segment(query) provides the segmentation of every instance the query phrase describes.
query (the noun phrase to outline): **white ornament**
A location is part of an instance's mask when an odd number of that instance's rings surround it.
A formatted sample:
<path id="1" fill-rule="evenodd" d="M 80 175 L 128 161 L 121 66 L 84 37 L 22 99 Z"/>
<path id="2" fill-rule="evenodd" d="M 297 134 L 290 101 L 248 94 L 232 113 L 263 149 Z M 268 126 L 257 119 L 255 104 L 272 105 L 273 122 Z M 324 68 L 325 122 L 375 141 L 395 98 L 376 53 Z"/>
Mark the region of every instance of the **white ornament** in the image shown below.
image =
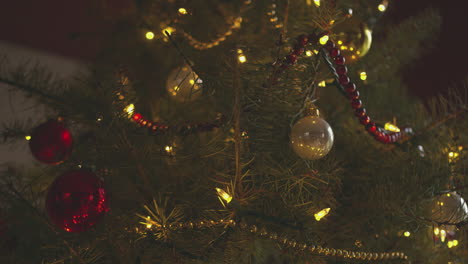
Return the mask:
<path id="1" fill-rule="evenodd" d="M 166 88 L 171 98 L 177 101 L 182 102 L 186 102 L 196 100 L 202 93 L 202 81 L 195 72 L 193 72 L 189 66 L 185 65 L 184 66 L 175 68 L 169 75 L 166 84 Z"/>
<path id="2" fill-rule="evenodd" d="M 313 160 L 319 159 L 326 155 L 332 149 L 334 138 L 334 134 L 329 124 L 324 120 L 316 116 L 306 116 L 295 123 L 291 131 L 290 140 L 293 148 L 297 155 L 304 159 Z"/>
<path id="3" fill-rule="evenodd" d="M 431 210 L 431 215 L 430 219 L 438 223 L 457 224 L 464 221 L 468 219 L 468 206 L 465 200 L 458 194 L 454 192 L 441 195 L 434 199 Z"/>

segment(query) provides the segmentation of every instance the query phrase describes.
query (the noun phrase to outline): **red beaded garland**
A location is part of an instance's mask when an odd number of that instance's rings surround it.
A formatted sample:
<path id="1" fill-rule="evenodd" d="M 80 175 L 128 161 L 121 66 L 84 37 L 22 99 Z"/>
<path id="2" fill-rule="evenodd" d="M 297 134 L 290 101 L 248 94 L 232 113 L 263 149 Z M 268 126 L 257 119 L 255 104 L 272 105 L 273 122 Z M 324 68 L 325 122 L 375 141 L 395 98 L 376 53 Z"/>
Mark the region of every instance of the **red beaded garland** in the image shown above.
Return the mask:
<path id="1" fill-rule="evenodd" d="M 374 122 L 370 121 L 370 117 L 366 116 L 366 110 L 362 107 L 362 103 L 359 99 L 360 95 L 356 88 L 356 86 L 349 78 L 346 74 L 348 71 L 346 66 L 344 65 L 346 61 L 344 57 L 340 55 L 340 51 L 332 40 L 328 40 L 324 46 L 324 49 L 328 51 L 329 55 L 333 60 L 335 64 L 335 69 L 337 76 L 337 80 L 351 100 L 351 105 L 354 110 L 355 108 L 355 114 L 361 123 L 366 126 L 366 130 L 373 135 L 374 135 L 375 139 L 383 143 L 393 143 L 402 138 L 403 132 L 398 132 L 390 134 L 390 132 L 376 126 Z M 276 84 L 279 78 L 278 76 L 288 68 L 290 64 L 294 64 L 297 60 L 297 56 L 303 53 L 305 45 L 309 42 L 315 41 L 323 36 L 331 34 L 329 32 L 323 32 L 317 35 L 315 34 L 310 34 L 309 36 L 301 35 L 297 38 L 297 43 L 295 47 L 275 71 L 275 74 L 271 76 L 270 80 L 271 84 Z M 402 130 L 405 133 L 411 133 L 412 129 L 409 128 Z M 268 84 L 264 84 L 264 87 L 268 87 Z"/>
<path id="2" fill-rule="evenodd" d="M 330 51 L 330 55 L 332 58 L 336 58 L 337 57 L 340 55 L 340 50 L 336 48 L 332 48 Z"/>
<path id="3" fill-rule="evenodd" d="M 340 51 L 334 46 L 336 46 L 333 41 L 329 40 L 324 47 L 329 52 L 329 56 L 334 60 L 335 64 L 335 70 L 338 75 L 338 81 L 344 89 L 348 96 L 351 100 L 351 105 L 354 110 L 355 108 L 355 115 L 358 117 L 361 124 L 365 125 L 366 129 L 370 134 L 374 135 L 375 139 L 383 143 L 393 143 L 397 141 L 402 138 L 403 134 L 402 132 L 394 132 L 392 133 L 381 128 L 376 126 L 374 122 L 372 122 L 369 116 L 367 116 L 366 111 L 362 106 L 362 102 L 359 98 L 359 93 L 356 88 L 356 85 L 352 82 L 349 79 L 346 75 L 347 73 L 347 69 L 345 65 L 345 58 L 340 55 Z M 411 132 L 411 129 L 404 129 L 403 131 L 407 133 Z"/>
<path id="4" fill-rule="evenodd" d="M 335 58 L 335 63 L 338 65 L 344 65 L 345 61 L 346 61 L 344 57 L 340 55 L 336 57 Z"/>

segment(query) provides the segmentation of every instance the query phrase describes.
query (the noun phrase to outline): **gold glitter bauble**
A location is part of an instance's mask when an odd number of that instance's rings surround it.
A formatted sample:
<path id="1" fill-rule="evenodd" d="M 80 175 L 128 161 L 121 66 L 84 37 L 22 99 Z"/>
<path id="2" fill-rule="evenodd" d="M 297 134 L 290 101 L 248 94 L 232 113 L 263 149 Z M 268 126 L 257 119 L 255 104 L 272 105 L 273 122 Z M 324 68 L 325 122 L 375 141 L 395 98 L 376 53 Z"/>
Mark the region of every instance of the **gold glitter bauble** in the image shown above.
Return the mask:
<path id="1" fill-rule="evenodd" d="M 358 18 L 353 16 L 353 17 L 347 19 L 333 28 L 335 43 L 340 50 L 342 55 L 345 57 L 347 63 L 352 63 L 356 61 L 367 54 L 371 46 L 372 40 L 372 32 L 369 28 L 365 22 Z"/>

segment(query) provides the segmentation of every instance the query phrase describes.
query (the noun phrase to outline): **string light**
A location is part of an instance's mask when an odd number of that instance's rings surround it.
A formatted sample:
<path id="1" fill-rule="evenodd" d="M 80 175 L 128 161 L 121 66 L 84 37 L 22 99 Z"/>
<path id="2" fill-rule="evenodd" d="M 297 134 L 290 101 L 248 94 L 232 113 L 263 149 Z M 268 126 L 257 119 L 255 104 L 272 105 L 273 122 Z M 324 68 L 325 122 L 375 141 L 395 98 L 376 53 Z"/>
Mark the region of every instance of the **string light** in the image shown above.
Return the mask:
<path id="1" fill-rule="evenodd" d="M 386 6 L 382 4 L 379 4 L 378 6 L 378 10 L 381 12 L 385 12 L 386 10 Z"/>
<path id="2" fill-rule="evenodd" d="M 318 83 L 319 88 L 320 87 L 326 87 L 326 81 L 324 80 Z"/>
<path id="3" fill-rule="evenodd" d="M 31 140 L 31 136 L 30 135 L 26 135 L 28 136 L 25 136 L 25 138 L 27 141 Z"/>
<path id="4" fill-rule="evenodd" d="M 152 225 L 151 221 L 150 216 L 147 216 L 146 219 L 147 219 L 146 228 L 149 229 L 153 226 Z"/>
<path id="5" fill-rule="evenodd" d="M 385 0 L 381 2 L 382 3 L 378 5 L 377 9 L 381 12 L 385 12 L 387 8 L 388 4 L 388 0 Z"/>
<path id="6" fill-rule="evenodd" d="M 440 230 L 437 226 L 434 230 L 434 235 L 438 236 L 440 234 Z"/>
<path id="7" fill-rule="evenodd" d="M 305 53 L 307 57 L 309 57 L 313 55 L 313 53 L 309 50 L 308 49 Z"/>
<path id="8" fill-rule="evenodd" d="M 241 63 L 245 63 L 247 61 L 246 57 L 243 53 L 242 49 L 237 49 L 238 57 L 239 62 Z"/>
<path id="9" fill-rule="evenodd" d="M 440 238 L 442 242 L 445 242 L 446 236 L 447 235 L 446 231 L 442 229 L 441 231 L 440 229 Z"/>
<path id="10" fill-rule="evenodd" d="M 326 208 L 314 214 L 315 220 L 318 221 L 319 221 L 324 217 L 329 214 L 329 213 L 331 209 L 332 208 Z"/>
<path id="11" fill-rule="evenodd" d="M 135 108 L 134 104 L 130 104 L 124 108 L 124 112 L 126 112 L 130 117 L 134 112 Z"/>
<path id="12" fill-rule="evenodd" d="M 325 45 L 328 41 L 329 40 L 329 36 L 327 35 L 323 35 L 325 36 L 320 37 L 319 42 L 321 45 Z"/>
<path id="13" fill-rule="evenodd" d="M 316 6 L 319 7 L 320 7 L 321 1 L 319 0 L 315 0 L 313 1 Z"/>
<path id="14" fill-rule="evenodd" d="M 367 73 L 364 71 L 363 71 L 359 73 L 360 77 L 360 79 L 364 81 L 365 80 L 367 79 Z"/>
<path id="15" fill-rule="evenodd" d="M 184 8 L 179 8 L 178 11 L 178 13 L 182 15 L 186 15 L 188 13 L 186 9 Z"/>
<path id="16" fill-rule="evenodd" d="M 411 235 L 412 234 L 408 231 L 406 231 L 402 234 L 406 237 L 410 237 Z"/>
<path id="17" fill-rule="evenodd" d="M 385 130 L 393 132 L 400 132 L 400 128 L 399 128 L 395 125 L 389 122 L 387 122 L 386 124 L 385 122 L 384 128 Z"/>
<path id="18" fill-rule="evenodd" d="M 222 199 L 228 204 L 232 201 L 233 197 L 225 191 L 219 188 L 215 188 L 216 191 L 219 197 L 220 198 Z M 222 201 L 223 205 L 225 204 Z"/>
<path id="19" fill-rule="evenodd" d="M 154 39 L 155 35 L 152 31 L 147 31 L 145 35 L 146 39 L 151 40 L 153 40 Z"/>

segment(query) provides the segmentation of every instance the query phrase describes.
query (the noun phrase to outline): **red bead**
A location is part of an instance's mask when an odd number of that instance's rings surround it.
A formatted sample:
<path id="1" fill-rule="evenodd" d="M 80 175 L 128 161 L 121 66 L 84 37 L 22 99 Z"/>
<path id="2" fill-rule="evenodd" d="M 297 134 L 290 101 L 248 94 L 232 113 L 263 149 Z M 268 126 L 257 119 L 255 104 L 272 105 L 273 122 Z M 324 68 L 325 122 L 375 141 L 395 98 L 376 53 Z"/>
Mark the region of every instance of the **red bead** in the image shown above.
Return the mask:
<path id="1" fill-rule="evenodd" d="M 330 51 L 330 53 L 329 51 L 331 57 L 334 58 L 340 55 L 340 50 L 336 48 L 332 48 Z"/>
<path id="2" fill-rule="evenodd" d="M 353 83 L 352 82 L 348 83 L 345 87 L 345 91 L 348 93 L 351 93 L 355 91 L 356 89 L 356 85 Z"/>
<path id="3" fill-rule="evenodd" d="M 357 99 L 353 100 L 352 100 L 351 104 L 354 109 L 356 109 L 361 108 L 362 104 L 361 100 Z"/>
<path id="4" fill-rule="evenodd" d="M 336 68 L 336 72 L 340 75 L 344 75 L 347 74 L 347 67 L 343 65 L 338 65 Z"/>
<path id="5" fill-rule="evenodd" d="M 142 115 L 138 113 L 135 113 L 132 118 L 133 118 L 134 121 L 140 121 L 138 120 L 142 119 Z"/>
<path id="6" fill-rule="evenodd" d="M 340 75 L 338 79 L 340 84 L 343 86 L 347 85 L 350 81 L 350 79 L 345 75 Z"/>
<path id="7" fill-rule="evenodd" d="M 361 124 L 366 125 L 370 123 L 370 120 L 369 116 L 365 115 L 363 117 L 362 115 L 359 119 Z"/>
<path id="8" fill-rule="evenodd" d="M 359 108 L 355 110 L 355 114 L 358 118 L 359 117 L 366 115 L 366 111 L 365 108 Z"/>
<path id="9" fill-rule="evenodd" d="M 378 130 L 377 129 L 374 122 L 370 122 L 366 125 L 366 129 L 368 132 L 373 134 L 374 133 Z"/>
<path id="10" fill-rule="evenodd" d="M 334 47 L 335 49 L 335 43 L 332 41 L 330 40 L 329 39 L 325 45 L 325 49 L 329 51 L 330 52 Z"/>
<path id="11" fill-rule="evenodd" d="M 89 229 L 99 222 L 108 210 L 108 201 L 103 183 L 95 174 L 88 170 L 81 169 L 66 172 L 57 178 L 55 180 L 49 188 L 46 200 L 46 208 L 48 216 L 55 225 L 68 232 L 82 232 Z"/>
<path id="12" fill-rule="evenodd" d="M 338 65 L 343 65 L 345 63 L 345 59 L 344 57 L 340 55 L 340 56 L 335 57 L 335 63 Z"/>
<path id="13" fill-rule="evenodd" d="M 307 45 L 308 41 L 308 39 L 307 35 L 300 35 L 298 38 L 298 44 L 303 46 Z"/>
<path id="14" fill-rule="evenodd" d="M 156 131 L 158 127 L 157 125 L 153 125 L 152 128 L 153 131 Z"/>
<path id="15" fill-rule="evenodd" d="M 291 64 L 297 63 L 296 62 L 297 60 L 297 56 L 295 54 L 291 54 L 287 56 L 287 62 Z"/>
<path id="16" fill-rule="evenodd" d="M 386 134 L 384 134 L 384 143 L 391 143 L 391 140 L 390 135 Z"/>
<path id="17" fill-rule="evenodd" d="M 51 120 L 37 127 L 33 130 L 29 144 L 30 150 L 36 159 L 44 163 L 56 165 L 68 159 L 72 151 L 73 140 L 70 131 L 64 126 L 63 122 L 58 122 L 54 120 Z"/>
<path id="18" fill-rule="evenodd" d="M 151 128 L 153 124 L 152 122 L 148 121 L 146 125 L 148 128 Z"/>
<path id="19" fill-rule="evenodd" d="M 360 99 L 359 98 L 360 96 L 359 91 L 355 90 L 355 91 L 348 94 L 349 98 L 352 100 Z"/>

